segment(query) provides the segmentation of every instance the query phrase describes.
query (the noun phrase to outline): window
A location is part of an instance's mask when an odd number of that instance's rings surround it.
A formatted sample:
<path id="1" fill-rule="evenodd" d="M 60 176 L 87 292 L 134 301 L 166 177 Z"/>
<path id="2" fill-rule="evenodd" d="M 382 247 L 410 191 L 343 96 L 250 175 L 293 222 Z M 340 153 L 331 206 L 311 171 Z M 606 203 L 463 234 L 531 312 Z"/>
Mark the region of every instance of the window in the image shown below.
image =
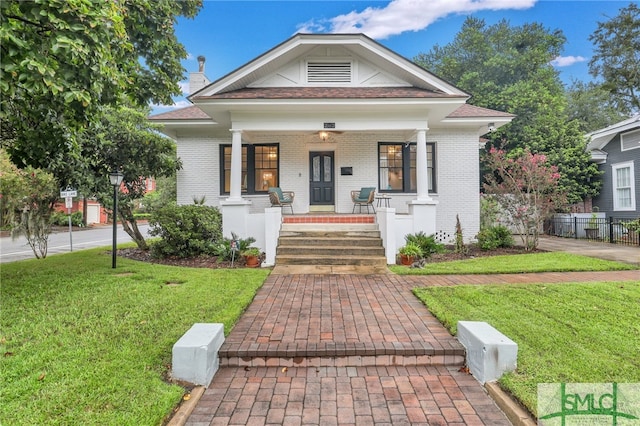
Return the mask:
<path id="1" fill-rule="evenodd" d="M 637 131 L 632 131 L 621 135 L 621 151 L 625 151 L 633 149 L 637 149 L 640 148 L 640 130 L 635 130 Z"/>
<path id="2" fill-rule="evenodd" d="M 381 192 L 417 192 L 416 164 L 416 143 L 391 143 L 381 142 L 379 145 L 379 187 Z M 435 168 L 434 163 L 435 143 L 427 143 L 427 170 L 429 178 L 429 192 L 435 192 Z"/>
<path id="3" fill-rule="evenodd" d="M 613 203 L 614 211 L 631 211 L 636 210 L 634 176 L 634 166 L 633 162 L 626 162 L 612 165 L 613 195 Z"/>
<path id="4" fill-rule="evenodd" d="M 279 147 L 276 143 L 267 145 L 242 145 L 242 182 L 241 189 L 242 193 L 249 194 L 266 193 L 269 187 L 279 186 Z M 223 164 L 221 176 L 221 193 L 230 193 L 231 172 L 231 145 L 221 145 L 221 163 Z"/>

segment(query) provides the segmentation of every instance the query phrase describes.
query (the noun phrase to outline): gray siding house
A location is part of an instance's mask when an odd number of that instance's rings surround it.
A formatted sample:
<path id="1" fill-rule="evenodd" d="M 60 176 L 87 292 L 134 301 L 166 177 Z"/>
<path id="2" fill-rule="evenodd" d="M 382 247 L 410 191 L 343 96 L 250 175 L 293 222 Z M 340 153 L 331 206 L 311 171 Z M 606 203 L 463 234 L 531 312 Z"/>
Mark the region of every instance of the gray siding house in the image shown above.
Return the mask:
<path id="1" fill-rule="evenodd" d="M 640 218 L 640 113 L 626 120 L 588 134 L 589 140 L 587 148 L 590 152 L 592 161 L 598 164 L 599 169 L 604 172 L 603 177 L 603 184 L 600 194 L 593 199 L 592 203 L 600 212 L 604 212 L 609 217 L 626 220 Z"/>

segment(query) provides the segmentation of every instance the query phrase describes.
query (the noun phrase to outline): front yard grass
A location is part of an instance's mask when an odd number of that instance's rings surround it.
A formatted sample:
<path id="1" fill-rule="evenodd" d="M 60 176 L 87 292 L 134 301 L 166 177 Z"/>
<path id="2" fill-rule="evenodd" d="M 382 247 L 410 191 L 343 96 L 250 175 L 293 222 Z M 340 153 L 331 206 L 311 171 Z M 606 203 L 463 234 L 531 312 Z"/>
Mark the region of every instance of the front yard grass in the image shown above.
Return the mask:
<path id="1" fill-rule="evenodd" d="M 486 321 L 518 344 L 518 364 L 516 372 L 507 374 L 500 381 L 501 386 L 518 398 L 532 413 L 536 414 L 537 383 L 577 382 L 581 383 L 640 382 L 640 322 L 638 318 L 640 302 L 640 281 L 626 282 L 610 282 L 481 286 L 463 286 L 418 288 L 413 291 L 437 318 L 455 335 L 458 320 Z"/>
<path id="2" fill-rule="evenodd" d="M 172 346 L 194 322 L 223 322 L 227 334 L 250 302 L 270 271 L 259 269 L 202 269 L 165 266 L 119 258 L 117 269 L 111 269 L 111 257 L 103 248 L 47 257 L 43 260 L 32 260 L 3 264 L 0 271 L 2 307 L 0 322 L 0 423 L 10 425 L 159 425 L 178 403 L 185 392 L 184 388 L 165 381 L 171 359 Z"/>
<path id="3" fill-rule="evenodd" d="M 585 256 L 561 252 L 546 252 L 542 253 L 480 257 L 470 259 L 444 262 L 429 263 L 428 259 L 424 268 L 410 268 L 406 266 L 394 265 L 388 267 L 391 271 L 400 275 L 427 275 L 450 274 L 488 274 L 550 272 L 601 271 L 632 270 L 638 268 L 632 265 Z"/>

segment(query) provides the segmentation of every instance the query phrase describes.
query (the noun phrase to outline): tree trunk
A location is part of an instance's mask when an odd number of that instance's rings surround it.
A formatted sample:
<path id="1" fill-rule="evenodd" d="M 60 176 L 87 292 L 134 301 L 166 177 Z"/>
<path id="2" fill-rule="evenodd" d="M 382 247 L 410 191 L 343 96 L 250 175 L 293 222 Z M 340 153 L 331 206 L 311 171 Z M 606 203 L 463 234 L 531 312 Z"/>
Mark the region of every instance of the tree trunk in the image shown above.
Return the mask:
<path id="1" fill-rule="evenodd" d="M 137 245 L 139 249 L 144 250 L 149 250 L 149 247 L 139 229 L 135 218 L 132 213 L 129 209 L 123 208 L 125 209 L 119 209 L 119 214 L 122 224 L 123 228 L 127 233 L 133 240 Z"/>

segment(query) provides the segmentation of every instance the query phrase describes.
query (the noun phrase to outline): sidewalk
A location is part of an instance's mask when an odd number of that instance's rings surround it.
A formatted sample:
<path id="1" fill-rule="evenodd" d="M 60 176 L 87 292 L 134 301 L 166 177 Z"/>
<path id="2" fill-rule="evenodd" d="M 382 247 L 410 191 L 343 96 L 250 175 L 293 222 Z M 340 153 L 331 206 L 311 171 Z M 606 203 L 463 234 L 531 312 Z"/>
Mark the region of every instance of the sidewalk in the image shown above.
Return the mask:
<path id="1" fill-rule="evenodd" d="M 239 424 L 343 425 L 354 424 L 507 425 L 511 423 L 475 379 L 461 370 L 464 358 L 463 348 L 413 295 L 411 289 L 417 286 L 466 284 L 552 282 L 607 280 L 640 280 L 640 271 L 523 274 L 434 276 L 399 276 L 391 274 L 271 274 L 248 309 L 230 333 L 221 350 L 221 367 L 185 424 L 193 426 Z M 542 238 L 541 249 L 565 251 L 637 263 L 640 250 L 632 247 L 621 248 L 611 245 Z"/>

